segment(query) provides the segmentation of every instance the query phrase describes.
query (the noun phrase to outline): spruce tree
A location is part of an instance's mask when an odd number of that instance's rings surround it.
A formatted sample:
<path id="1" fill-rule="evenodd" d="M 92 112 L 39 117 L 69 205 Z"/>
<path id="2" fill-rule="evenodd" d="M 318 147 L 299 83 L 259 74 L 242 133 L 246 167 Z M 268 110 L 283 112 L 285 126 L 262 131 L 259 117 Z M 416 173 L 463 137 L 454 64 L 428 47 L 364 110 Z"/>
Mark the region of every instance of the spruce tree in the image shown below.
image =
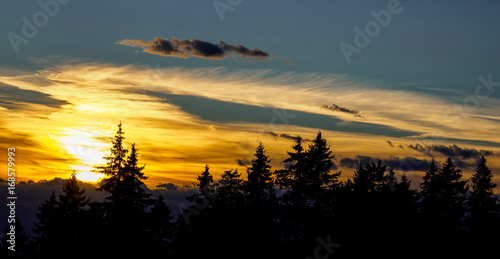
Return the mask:
<path id="1" fill-rule="evenodd" d="M 337 179 L 340 175 L 340 173 L 331 173 L 331 171 L 334 166 L 334 157 L 335 157 L 327 144 L 327 140 L 323 138 L 321 132 L 318 133 L 312 144 L 310 145 L 306 155 L 307 159 L 307 166 L 310 168 L 306 176 L 306 180 L 308 187 L 308 191 L 312 194 L 319 191 L 323 188 L 335 188 L 337 183 Z"/>
<path id="2" fill-rule="evenodd" d="M 243 179 L 240 178 L 241 174 L 236 170 L 226 170 L 221 176 L 221 180 L 218 181 L 217 188 L 217 205 L 224 210 L 225 209 L 230 209 L 235 208 L 237 204 L 241 201 L 242 195 L 243 183 Z"/>
<path id="3" fill-rule="evenodd" d="M 43 203 L 38 207 L 38 211 L 36 214 L 36 219 L 33 230 L 34 236 L 33 238 L 35 251 L 39 256 L 41 258 L 50 258 L 56 256 L 59 245 L 63 240 L 61 225 L 59 224 L 62 220 L 60 209 L 60 203 L 57 199 L 55 192 L 52 192 L 51 196 Z"/>
<path id="4" fill-rule="evenodd" d="M 174 234 L 174 225 L 171 221 L 173 218 L 170 207 L 166 204 L 162 195 L 160 195 L 157 200 L 154 200 L 154 204 L 151 209 L 150 216 L 149 229 L 151 236 L 151 241 L 152 251 L 144 251 L 146 255 L 148 253 L 153 256 L 160 254 L 167 255 L 171 252 L 171 244 L 173 240 Z"/>
<path id="5" fill-rule="evenodd" d="M 302 139 L 299 135 L 295 141 L 296 141 L 295 145 L 291 147 L 295 152 L 287 152 L 289 157 L 282 162 L 290 165 L 286 170 L 280 170 L 277 175 L 277 180 L 281 187 L 284 188 L 290 189 L 295 192 L 299 193 L 303 190 L 305 190 L 305 181 L 301 181 L 301 179 L 305 179 L 308 171 L 307 157 L 306 156 L 307 154 L 305 150 L 302 145 Z"/>
<path id="6" fill-rule="evenodd" d="M 140 240 L 138 237 L 145 234 L 145 222 L 146 216 L 145 209 L 151 205 L 150 194 L 145 191 L 143 180 L 147 179 L 143 171 L 146 166 L 139 166 L 138 161 L 138 151 L 133 143 L 130 154 L 127 156 L 128 150 L 123 147 L 124 138 L 121 123 L 119 123 L 117 133 L 112 140 L 111 154 L 105 157 L 106 165 L 97 167 L 98 171 L 108 176 L 103 181 L 103 185 L 97 190 L 107 192 L 111 195 L 107 196 L 102 207 L 104 211 L 104 223 L 106 227 L 106 234 L 102 236 L 109 242 L 108 251 L 111 254 L 113 250 L 120 249 L 122 255 L 139 254 L 144 247 L 146 243 L 151 242 L 145 238 Z"/>
<path id="7" fill-rule="evenodd" d="M 494 194 L 494 190 L 497 185 L 492 181 L 493 177 L 491 170 L 486 164 L 486 160 L 484 156 L 481 156 L 480 161 L 476 168 L 474 173 L 471 178 L 471 185 L 472 189 L 468 201 L 468 207 L 470 214 L 468 222 L 469 232 L 469 239 L 467 242 L 472 243 L 474 247 L 481 247 L 484 249 L 478 250 L 472 250 L 471 255 L 475 256 L 490 255 L 494 253 L 500 238 L 497 234 L 500 230 L 500 205 L 498 199 Z"/>
<path id="8" fill-rule="evenodd" d="M 364 167 L 360 164 L 359 168 L 355 172 L 353 178 L 353 187 L 355 192 L 362 193 L 373 193 L 383 188 L 387 188 L 386 182 L 387 182 L 384 176 L 386 170 L 386 166 L 382 166 L 380 159 L 376 165 L 373 161 L 371 164 L 366 163 Z"/>
<path id="9" fill-rule="evenodd" d="M 209 195 L 213 194 L 214 188 L 213 176 L 210 174 L 208 165 L 205 165 L 205 169 L 202 173 L 201 175 L 197 176 L 198 183 L 197 185 L 200 191 L 205 194 Z"/>
<path id="10" fill-rule="evenodd" d="M 466 181 L 461 180 L 462 174 L 461 170 L 456 168 L 450 157 L 438 170 L 433 160 L 431 167 L 424 177 L 424 181 L 421 185 L 421 194 L 420 211 L 422 227 L 421 228 L 423 237 L 427 237 L 430 245 L 428 247 L 429 251 L 436 249 L 444 253 L 458 248 L 457 243 L 463 234 L 465 211 L 466 185 Z"/>
<path id="11" fill-rule="evenodd" d="M 30 235 L 26 233 L 25 229 L 20 219 L 16 217 L 13 223 L 15 234 L 15 242 L 16 243 L 12 244 L 7 240 L 11 240 L 9 235 L 6 234 L 13 230 L 8 225 L 5 230 L 2 234 L 0 238 L 0 258 L 25 259 L 30 258 L 34 251 L 32 251 L 30 241 Z"/>
<path id="12" fill-rule="evenodd" d="M 87 232 L 89 225 L 87 219 L 87 206 L 90 200 L 85 194 L 85 190 L 80 188 L 78 185 L 79 181 L 76 177 L 74 171 L 70 178 L 66 180 L 62 187 L 63 192 L 59 196 L 59 212 L 61 220 L 58 224 L 61 230 L 60 235 L 64 237 L 60 244 L 60 251 L 70 252 L 78 248 L 83 245 L 90 244 L 88 238 L 90 233 Z"/>
<path id="13" fill-rule="evenodd" d="M 273 177 L 271 171 L 270 160 L 268 156 L 262 143 L 259 143 L 259 146 L 256 148 L 255 159 L 252 160 L 251 165 L 247 170 L 248 175 L 248 179 L 246 183 L 246 190 L 249 196 L 250 201 L 255 204 L 259 203 L 261 204 L 265 201 L 269 199 L 274 193 L 273 188 Z"/>

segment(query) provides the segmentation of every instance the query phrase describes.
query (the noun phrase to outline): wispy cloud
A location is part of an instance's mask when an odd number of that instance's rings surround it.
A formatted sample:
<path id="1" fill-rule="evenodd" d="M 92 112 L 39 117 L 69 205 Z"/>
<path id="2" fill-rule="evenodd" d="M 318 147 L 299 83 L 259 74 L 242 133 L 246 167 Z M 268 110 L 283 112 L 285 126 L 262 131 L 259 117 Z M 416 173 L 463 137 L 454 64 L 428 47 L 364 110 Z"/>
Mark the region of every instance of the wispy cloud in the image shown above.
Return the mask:
<path id="1" fill-rule="evenodd" d="M 350 168 L 358 168 L 360 165 L 365 166 L 366 163 L 376 163 L 380 160 L 382 161 L 382 165 L 386 165 L 387 169 L 392 168 L 396 170 L 409 171 L 425 171 L 429 170 L 430 166 L 430 161 L 424 159 L 420 159 L 413 157 L 400 157 L 392 156 L 388 158 L 375 158 L 368 156 L 363 156 L 359 155 L 353 158 L 347 157 L 340 159 L 340 166 Z M 410 164 L 412 166 L 406 166 Z"/>
<path id="2" fill-rule="evenodd" d="M 298 139 L 299 135 L 294 136 L 286 133 L 283 133 L 279 134 L 274 132 L 270 130 L 266 131 L 263 133 L 266 134 L 276 139 L 278 138 L 282 138 L 291 140 L 295 141 Z M 302 142 L 310 142 L 313 140 L 306 138 L 302 138 Z"/>
<path id="3" fill-rule="evenodd" d="M 254 60 L 263 61 L 270 56 L 268 53 L 258 48 L 251 49 L 239 44 L 235 45 L 227 43 L 221 40 L 218 44 L 216 44 L 197 39 L 187 39 L 179 40 L 175 38 L 170 39 L 160 38 L 154 38 L 154 40 L 150 41 L 127 39 L 118 42 L 118 44 L 134 47 L 142 48 L 144 53 L 145 52 L 162 56 L 183 58 L 196 57 L 208 59 L 223 59 L 230 56 L 237 56 L 241 58 L 250 58 Z"/>
<path id="4" fill-rule="evenodd" d="M 335 147 L 335 154 L 349 154 L 355 160 L 355 154 L 363 153 L 397 162 L 421 153 L 405 147 L 416 139 L 400 138 L 388 129 L 407 130 L 431 134 L 436 127 L 444 130 L 448 139 L 500 141 L 496 133 L 500 125 L 498 121 L 471 116 L 468 122 L 460 125 L 450 125 L 439 112 L 453 107 L 453 103 L 439 97 L 373 87 L 367 83 L 343 75 L 287 72 L 272 70 L 228 70 L 218 67 L 190 69 L 175 67 L 152 69 L 135 65 L 119 66 L 114 64 L 74 62 L 70 63 L 58 62 L 58 65 L 47 66 L 35 74 L 0 75 L 0 82 L 19 89 L 41 92 L 50 106 L 37 104 L 32 98 L 20 96 L 19 102 L 49 110 L 50 117 L 44 117 L 34 108 L 29 115 L 25 109 L 9 109 L 0 105 L 0 119 L 3 128 L 15 129 L 13 133 L 0 131 L 0 137 L 6 136 L 3 147 L 16 143 L 26 151 L 34 151 L 23 163 L 31 163 L 22 176 L 32 176 L 36 180 L 43 179 L 49 171 L 52 176 L 64 177 L 72 173 L 68 164 L 78 163 L 77 158 L 65 151 L 59 139 L 73 136 L 60 129 L 86 129 L 102 139 L 91 138 L 99 152 L 109 152 L 109 138 L 116 130 L 116 124 L 121 119 L 125 126 L 127 140 L 138 143 L 141 157 L 147 165 L 149 186 L 180 180 L 191 182 L 208 162 L 216 177 L 225 170 L 239 168 L 238 159 L 251 157 L 257 144 L 262 141 L 278 166 L 280 159 L 291 146 L 291 142 L 299 133 L 306 140 L 314 137 L 318 129 L 324 129 L 323 134 Z M 337 112 L 318 108 L 327 103 L 346 103 L 362 111 L 366 118 L 364 122 L 354 121 L 353 113 Z M 238 118 L 219 122 L 201 114 L 216 111 L 207 106 L 227 107 Z M 400 145 L 406 149 L 388 150 L 395 156 L 373 154 L 380 151 L 380 145 L 387 145 L 386 138 L 395 146 Z M 478 114 L 488 114 L 499 108 L 498 103 L 490 103 L 476 110 Z M 174 99 L 180 96 L 194 96 L 218 102 L 191 102 Z M 276 116 L 274 109 L 283 109 L 296 116 L 288 121 Z M 187 105 L 199 105 L 200 115 L 183 107 Z M 259 119 L 249 120 L 246 112 L 250 109 L 259 115 Z M 73 142 L 83 148 L 88 145 L 75 138 Z M 471 144 L 481 151 L 481 143 Z M 498 161 L 488 161 L 497 169 Z M 240 105 L 222 106 L 221 102 Z M 369 125 L 387 125 L 386 129 Z M 439 138 L 433 143 L 444 144 Z M 270 130 L 268 134 L 262 134 L 264 130 Z M 69 105 L 60 105 L 63 101 Z"/>
<path id="5" fill-rule="evenodd" d="M 336 112 L 341 112 L 345 113 L 352 114 L 356 117 L 365 118 L 356 110 L 352 110 L 347 108 L 341 107 L 335 104 L 330 105 L 332 106 L 327 105 L 323 105 L 321 108 Z"/>
<path id="6" fill-rule="evenodd" d="M 440 155 L 453 158 L 468 159 L 478 159 L 481 155 L 486 156 L 490 156 L 499 157 L 500 154 L 490 150 L 480 150 L 472 148 L 463 148 L 456 145 L 422 145 L 417 143 L 416 145 L 411 144 L 406 146 L 409 148 L 415 150 L 426 155 L 430 157 L 434 157 L 434 154 Z"/>

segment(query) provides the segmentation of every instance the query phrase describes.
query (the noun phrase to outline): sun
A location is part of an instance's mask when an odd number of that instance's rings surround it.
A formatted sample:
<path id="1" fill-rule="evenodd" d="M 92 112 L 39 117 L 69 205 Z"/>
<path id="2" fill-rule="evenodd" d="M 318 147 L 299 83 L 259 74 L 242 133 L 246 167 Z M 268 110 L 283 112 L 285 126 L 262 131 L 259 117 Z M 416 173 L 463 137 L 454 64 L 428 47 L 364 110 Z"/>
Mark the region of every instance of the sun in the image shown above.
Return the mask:
<path id="1" fill-rule="evenodd" d="M 90 182 L 94 183 L 105 177 L 105 175 L 100 173 L 88 172 L 81 172 L 76 174 L 76 178 L 81 181 L 86 182 Z"/>
<path id="2" fill-rule="evenodd" d="M 76 177 L 79 181 L 96 183 L 106 175 L 94 171 L 95 166 L 106 162 L 103 159 L 104 154 L 103 149 L 109 145 L 98 140 L 99 134 L 89 129 L 83 128 L 74 128 L 72 129 L 62 129 L 62 132 L 58 139 L 63 149 L 68 154 L 76 160 L 76 164 L 70 165 L 71 169 L 76 172 Z"/>

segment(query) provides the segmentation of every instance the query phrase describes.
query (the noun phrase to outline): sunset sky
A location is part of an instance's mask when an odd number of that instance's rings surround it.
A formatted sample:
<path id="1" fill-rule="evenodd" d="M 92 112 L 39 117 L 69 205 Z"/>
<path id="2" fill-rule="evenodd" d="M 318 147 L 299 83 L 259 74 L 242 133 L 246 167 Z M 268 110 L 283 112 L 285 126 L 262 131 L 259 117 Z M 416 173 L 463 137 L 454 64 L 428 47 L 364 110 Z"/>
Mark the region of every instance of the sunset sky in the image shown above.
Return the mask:
<path id="1" fill-rule="evenodd" d="M 7 147 L 16 147 L 17 179 L 25 181 L 68 177 L 74 169 L 82 180 L 94 180 L 98 178 L 92 171 L 109 152 L 110 140 L 121 120 L 128 147 L 135 142 L 149 179 L 145 182 L 150 188 L 167 183 L 182 185 L 193 182 L 208 163 L 217 180 L 224 170 L 238 169 L 243 173 L 260 141 L 265 145 L 275 170 L 280 168 L 297 135 L 310 140 L 321 130 L 335 154 L 337 170 L 342 171 L 342 179 L 350 177 L 360 162 L 381 159 L 401 176 L 403 170 L 417 184 L 433 157 L 440 163 L 450 156 L 455 159 L 467 179 L 471 176 L 479 155 L 485 155 L 495 175 L 495 182 L 500 185 L 500 30 L 500 3 L 465 1 L 320 1 L 309 2 L 290 0 L 284 1 L 124 1 L 118 6 L 112 1 L 41 1 L 53 4 L 44 6 L 34 1 L 5 1 L 0 4 L 0 33 L 0 146 L 2 153 L 0 164 L 7 165 Z M 342 48 L 347 44 L 357 51 L 346 55 Z"/>

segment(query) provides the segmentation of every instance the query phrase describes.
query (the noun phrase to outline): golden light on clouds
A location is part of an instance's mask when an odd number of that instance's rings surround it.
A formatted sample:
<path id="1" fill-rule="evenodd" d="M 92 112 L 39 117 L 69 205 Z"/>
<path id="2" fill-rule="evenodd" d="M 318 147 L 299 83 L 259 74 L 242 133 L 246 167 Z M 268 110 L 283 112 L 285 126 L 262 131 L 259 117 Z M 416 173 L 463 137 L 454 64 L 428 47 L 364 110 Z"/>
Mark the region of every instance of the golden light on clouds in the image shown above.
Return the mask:
<path id="1" fill-rule="evenodd" d="M 293 143 L 290 139 L 273 136 L 267 133 L 298 135 L 312 139 L 319 129 L 296 123 L 306 113 L 340 121 L 327 130 L 322 129 L 338 159 L 359 155 L 411 156 L 425 158 L 425 156 L 398 147 L 426 140 L 421 138 L 439 131 L 442 138 L 484 141 L 492 143 L 500 143 L 500 136 L 494 133 L 500 125 L 500 121 L 490 119 L 500 107 L 494 100 L 485 100 L 475 113 L 467 118 L 467 123 L 450 123 L 443 114 L 455 105 L 451 100 L 423 94 L 371 87 L 382 83 L 356 80 L 342 75 L 286 73 L 270 70 L 242 70 L 230 71 L 220 68 L 189 69 L 183 68 L 153 68 L 94 63 L 63 62 L 62 65 L 50 66 L 34 75 L 0 75 L 0 83 L 24 90 L 45 94 L 37 104 L 16 100 L 10 109 L 0 107 L 0 127 L 7 129 L 3 134 L 2 147 L 19 145 L 22 173 L 18 174 L 21 179 L 50 179 L 54 177 L 67 177 L 74 169 L 79 179 L 94 182 L 103 176 L 93 172 L 94 166 L 104 163 L 103 157 L 109 153 L 110 139 L 115 133 L 119 120 L 123 123 L 126 147 L 134 142 L 138 145 L 140 162 L 146 165 L 146 171 L 150 178 L 147 183 L 152 186 L 160 182 L 177 180 L 185 182 L 193 181 L 208 163 L 216 177 L 224 171 L 235 167 L 244 172 L 246 166 L 237 164 L 236 160 L 251 159 L 255 148 L 262 140 L 273 160 L 273 166 L 278 167 Z M 262 108 L 258 119 L 243 116 L 237 109 L 226 111 L 234 119 L 213 121 L 219 114 L 197 114 L 177 103 L 179 96 L 192 96 L 197 98 L 191 104 L 201 111 L 207 110 L 202 105 L 205 100 Z M 380 125 L 378 131 L 386 129 L 416 132 L 413 138 L 348 131 L 363 125 Z M 333 104 L 361 111 L 362 119 L 351 114 L 326 110 L 320 107 Z M 271 108 L 288 111 L 295 118 L 283 118 Z M 466 146 L 480 149 L 485 147 L 472 142 Z M 497 161 L 491 159 L 490 167 L 500 166 Z M 394 142 L 396 147 L 388 147 L 386 140 Z M 498 146 L 489 146 L 491 150 L 499 151 Z"/>

